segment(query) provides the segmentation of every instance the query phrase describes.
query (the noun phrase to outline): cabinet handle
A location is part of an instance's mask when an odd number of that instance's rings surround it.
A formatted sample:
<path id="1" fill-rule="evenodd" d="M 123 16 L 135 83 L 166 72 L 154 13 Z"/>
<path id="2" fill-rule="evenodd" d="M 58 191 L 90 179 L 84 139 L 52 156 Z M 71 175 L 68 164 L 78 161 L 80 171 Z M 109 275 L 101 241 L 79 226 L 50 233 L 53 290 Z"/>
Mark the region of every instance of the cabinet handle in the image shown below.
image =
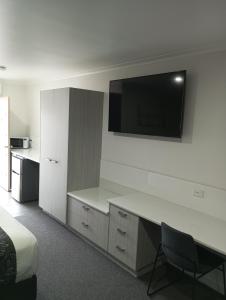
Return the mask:
<path id="1" fill-rule="evenodd" d="M 88 229 L 89 225 L 83 222 L 81 223 L 86 229 L 87 227 Z"/>
<path id="2" fill-rule="evenodd" d="M 51 159 L 51 162 L 57 164 L 59 161 Z"/>
<path id="3" fill-rule="evenodd" d="M 58 163 L 59 161 L 46 157 L 48 158 L 45 159 L 52 163 Z"/>
<path id="4" fill-rule="evenodd" d="M 15 175 L 20 175 L 20 174 L 16 172 L 13 170 L 12 169 L 12 173 L 17 174 Z"/>
<path id="5" fill-rule="evenodd" d="M 121 211 L 118 211 L 118 213 L 120 216 L 124 218 L 127 217 L 127 214 Z"/>
<path id="6" fill-rule="evenodd" d="M 84 205 L 82 206 L 84 210 L 89 211 L 90 209 L 90 208 Z"/>
<path id="7" fill-rule="evenodd" d="M 126 233 L 126 231 L 124 231 L 119 228 L 117 228 L 117 230 L 121 235 L 125 235 Z"/>
<path id="8" fill-rule="evenodd" d="M 52 159 L 48 157 L 44 159 L 48 160 L 46 161 L 52 162 Z"/>
<path id="9" fill-rule="evenodd" d="M 119 247 L 117 244 L 116 249 L 121 252 L 125 252 L 125 249 L 120 247 L 120 245 Z"/>

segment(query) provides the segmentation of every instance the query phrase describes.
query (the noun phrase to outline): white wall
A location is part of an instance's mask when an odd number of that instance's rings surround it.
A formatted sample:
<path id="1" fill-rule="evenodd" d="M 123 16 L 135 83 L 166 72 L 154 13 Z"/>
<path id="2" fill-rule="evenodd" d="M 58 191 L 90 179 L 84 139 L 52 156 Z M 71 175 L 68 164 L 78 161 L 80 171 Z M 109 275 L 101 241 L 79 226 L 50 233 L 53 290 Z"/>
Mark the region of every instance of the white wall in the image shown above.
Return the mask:
<path id="1" fill-rule="evenodd" d="M 0 96 L 2 96 L 3 90 L 3 83 L 1 79 L 0 80 Z"/>
<path id="2" fill-rule="evenodd" d="M 40 147 L 40 88 L 36 86 L 27 86 L 26 90 L 28 102 L 27 102 L 29 114 L 28 115 L 28 121 L 29 125 L 28 130 L 28 135 L 31 139 L 32 141 L 31 145 L 35 150 L 39 151 Z"/>
<path id="3" fill-rule="evenodd" d="M 13 136 L 27 136 L 29 132 L 29 122 L 28 117 L 29 113 L 28 109 L 28 105 L 27 90 L 26 85 L 15 81 L 6 80 L 2 80 L 2 96 L 8 96 L 10 99 L 10 135 Z"/>
<path id="4" fill-rule="evenodd" d="M 160 61 L 131 66 L 85 76 L 47 83 L 29 88 L 31 105 L 30 110 L 32 118 L 30 131 L 32 136 L 39 137 L 39 90 L 53 88 L 70 86 L 98 90 L 106 92 L 105 96 L 103 138 L 102 160 L 109 161 L 136 168 L 212 186 L 226 190 L 226 157 L 225 153 L 226 145 L 226 139 L 225 135 L 226 129 L 225 115 L 226 109 L 226 86 L 225 82 L 226 76 L 226 52 L 220 52 L 218 53 L 193 55 L 161 60 Z M 153 138 L 145 138 L 117 135 L 107 132 L 108 106 L 108 92 L 109 80 L 126 77 L 171 71 L 185 69 L 188 71 L 184 128 L 184 135 L 181 142 L 167 141 L 163 139 Z"/>

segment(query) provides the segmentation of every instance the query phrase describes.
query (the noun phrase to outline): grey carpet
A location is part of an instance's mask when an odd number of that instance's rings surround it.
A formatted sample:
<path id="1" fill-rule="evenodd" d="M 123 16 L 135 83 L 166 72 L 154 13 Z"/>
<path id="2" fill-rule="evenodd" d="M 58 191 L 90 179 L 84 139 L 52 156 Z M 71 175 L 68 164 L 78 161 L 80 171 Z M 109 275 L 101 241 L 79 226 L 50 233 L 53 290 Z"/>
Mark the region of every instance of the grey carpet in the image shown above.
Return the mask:
<path id="1" fill-rule="evenodd" d="M 24 215 L 16 218 L 31 231 L 36 237 L 38 241 L 39 255 L 39 264 L 37 276 L 38 278 L 38 295 L 37 300 L 136 300 L 145 300 L 150 299 L 146 294 L 147 277 L 140 279 L 135 278 L 115 264 L 88 244 L 36 208 L 31 207 Z M 152 298 L 154 300 L 168 300 L 172 299 L 185 300 L 191 299 L 189 286 L 176 285 L 167 289 Z M 198 299 L 223 299 L 219 295 L 204 287 L 200 287 Z"/>

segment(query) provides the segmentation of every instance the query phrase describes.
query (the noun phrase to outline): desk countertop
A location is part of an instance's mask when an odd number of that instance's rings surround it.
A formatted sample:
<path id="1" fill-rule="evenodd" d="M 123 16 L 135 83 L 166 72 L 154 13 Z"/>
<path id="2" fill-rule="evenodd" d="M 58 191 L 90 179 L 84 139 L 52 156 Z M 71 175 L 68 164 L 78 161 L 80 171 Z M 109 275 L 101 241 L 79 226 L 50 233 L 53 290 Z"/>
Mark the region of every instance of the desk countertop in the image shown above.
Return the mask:
<path id="1" fill-rule="evenodd" d="M 109 202 L 108 202 L 110 198 L 114 198 L 120 196 L 120 195 L 114 192 L 109 191 L 99 187 L 95 187 L 97 188 L 91 188 L 83 190 L 73 191 L 68 193 L 69 196 L 73 198 L 77 199 L 90 206 L 100 211 L 105 214 L 109 214 Z"/>
<path id="2" fill-rule="evenodd" d="M 226 256 L 226 240 L 225 236 L 226 228 L 226 221 L 221 220 L 197 211 L 162 199 L 148 194 L 139 192 L 125 196 L 108 199 L 109 202 L 138 216 L 152 222 L 160 225 L 162 221 L 177 229 L 192 235 L 197 242 Z"/>
<path id="3" fill-rule="evenodd" d="M 40 156 L 39 151 L 36 150 L 32 148 L 28 148 L 30 149 L 11 149 L 11 153 L 21 156 L 27 159 L 29 159 L 38 163 L 40 162 Z"/>
<path id="4" fill-rule="evenodd" d="M 129 194 L 125 195 L 111 191 L 102 187 L 88 189 L 79 191 L 74 191 L 67 194 L 97 209 L 106 214 L 109 214 L 109 205 L 116 205 L 116 206 L 142 218 L 159 225 L 164 222 L 177 229 L 192 235 L 197 242 L 205 246 L 226 256 L 226 240 L 225 236 L 226 228 L 226 221 L 214 217 L 198 211 L 168 201 L 152 195 L 135 191 L 131 189 Z"/>

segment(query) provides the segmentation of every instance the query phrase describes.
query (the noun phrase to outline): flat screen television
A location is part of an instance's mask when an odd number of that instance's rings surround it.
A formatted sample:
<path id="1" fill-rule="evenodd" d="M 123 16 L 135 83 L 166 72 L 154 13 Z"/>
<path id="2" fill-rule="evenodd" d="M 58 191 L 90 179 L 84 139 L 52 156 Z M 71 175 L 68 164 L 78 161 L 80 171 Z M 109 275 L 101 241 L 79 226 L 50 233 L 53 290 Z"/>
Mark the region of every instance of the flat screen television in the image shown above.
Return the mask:
<path id="1" fill-rule="evenodd" d="M 181 138 L 182 134 L 186 77 L 186 70 L 173 72 L 125 79 L 122 79 L 110 81 L 109 96 L 109 116 L 108 129 L 113 132 L 134 134 L 141 135 L 146 135 Z"/>

